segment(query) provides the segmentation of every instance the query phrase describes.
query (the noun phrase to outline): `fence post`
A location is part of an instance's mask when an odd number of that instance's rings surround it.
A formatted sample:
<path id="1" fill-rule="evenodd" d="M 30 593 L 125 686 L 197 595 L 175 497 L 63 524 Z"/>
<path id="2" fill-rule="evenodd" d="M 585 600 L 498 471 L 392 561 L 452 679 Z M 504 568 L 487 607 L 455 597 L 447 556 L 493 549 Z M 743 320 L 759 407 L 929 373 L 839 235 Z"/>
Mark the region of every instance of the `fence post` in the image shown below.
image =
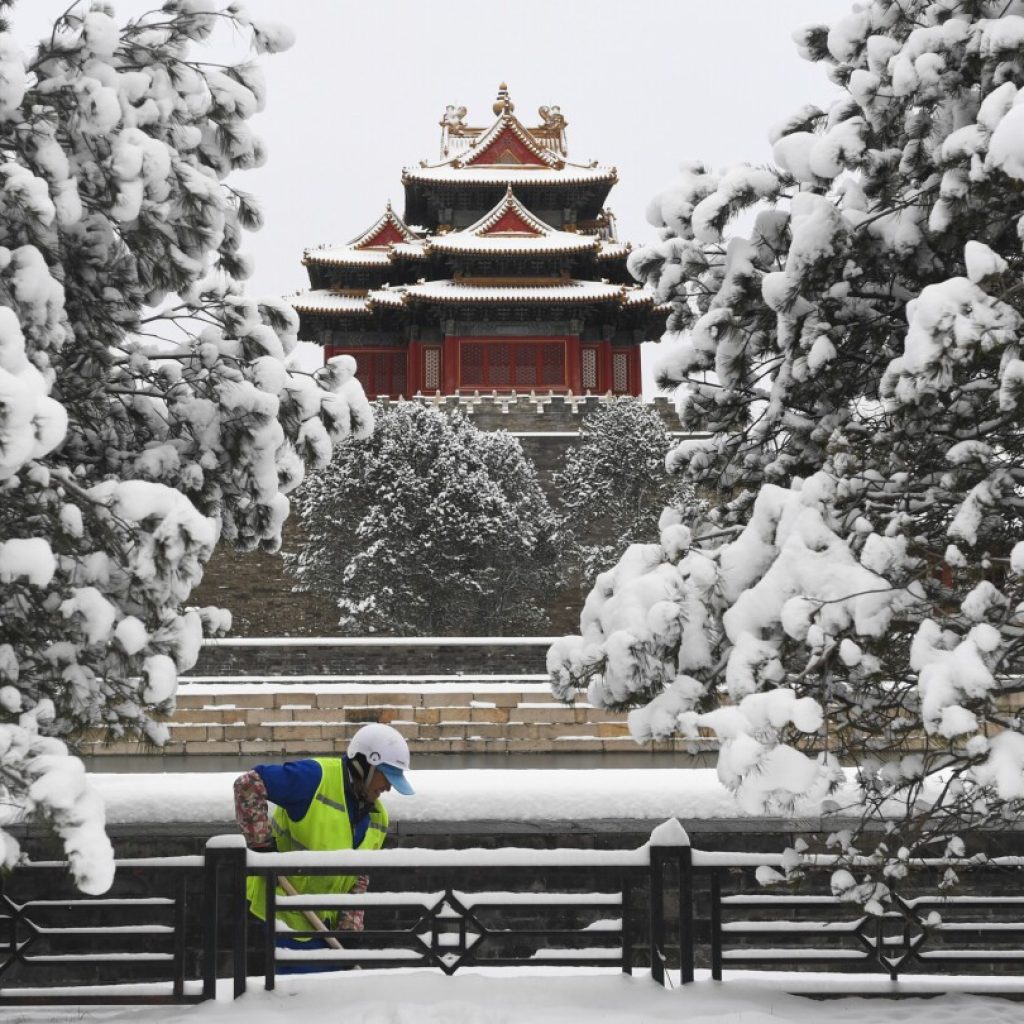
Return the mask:
<path id="1" fill-rule="evenodd" d="M 173 953 L 173 985 L 172 990 L 175 998 L 180 999 L 184 996 L 187 946 L 187 910 L 188 888 L 186 876 L 183 872 L 176 882 L 173 912 L 174 944 Z"/>
<path id="2" fill-rule="evenodd" d="M 673 818 L 662 823 L 651 833 L 651 952 L 652 980 L 665 984 L 664 884 L 663 879 L 664 865 L 672 861 L 676 863 L 678 874 L 678 897 L 680 968 L 681 983 L 686 984 L 693 981 L 694 969 L 692 852 L 688 835 L 678 820 Z"/>
<path id="3" fill-rule="evenodd" d="M 623 974 L 632 975 L 632 917 L 631 913 L 632 885 L 631 877 L 628 872 L 623 872 L 620 881 L 622 904 L 621 928 L 622 932 L 622 952 L 621 969 Z"/>
<path id="4" fill-rule="evenodd" d="M 666 850 L 652 846 L 650 850 L 649 911 L 649 936 L 651 975 L 652 980 L 664 986 L 664 947 L 665 943 L 664 924 L 663 881 L 664 862 Z"/>
<path id="5" fill-rule="evenodd" d="M 716 981 L 722 981 L 723 955 L 722 908 L 721 877 L 720 869 L 714 868 L 711 873 L 711 889 L 710 893 L 711 905 L 711 957 L 712 979 Z"/>
<path id="6" fill-rule="evenodd" d="M 204 895 L 204 953 L 203 990 L 204 998 L 213 998 L 216 988 L 219 899 L 221 892 L 221 876 L 224 876 L 223 893 L 226 898 L 227 921 L 230 937 L 233 986 L 233 997 L 237 998 L 246 991 L 246 913 L 246 867 L 247 853 L 244 838 L 238 835 L 224 835 L 209 838 L 206 845 L 206 885 Z"/>
<path id="7" fill-rule="evenodd" d="M 694 901 L 692 859 L 692 850 L 687 841 L 687 845 L 677 847 L 678 881 L 678 918 L 681 984 L 688 984 L 694 981 L 695 952 L 694 935 Z"/>
<path id="8" fill-rule="evenodd" d="M 204 1000 L 216 999 L 218 917 L 219 889 L 219 870 L 218 851 L 207 849 L 204 859 L 202 905 L 200 910 L 202 925 L 202 996 Z"/>

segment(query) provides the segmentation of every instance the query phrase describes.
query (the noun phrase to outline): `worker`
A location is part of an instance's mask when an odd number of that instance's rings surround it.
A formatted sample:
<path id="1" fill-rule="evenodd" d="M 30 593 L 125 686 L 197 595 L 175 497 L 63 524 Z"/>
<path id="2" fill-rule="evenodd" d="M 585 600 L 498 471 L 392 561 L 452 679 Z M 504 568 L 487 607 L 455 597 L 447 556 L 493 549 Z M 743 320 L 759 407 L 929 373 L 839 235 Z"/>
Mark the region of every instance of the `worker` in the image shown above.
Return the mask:
<path id="1" fill-rule="evenodd" d="M 236 818 L 250 849 L 260 852 L 288 852 L 304 850 L 376 850 L 384 844 L 388 826 L 388 815 L 379 797 L 390 790 L 410 796 L 414 791 L 406 776 L 410 758 L 407 740 L 392 726 L 376 723 L 360 727 L 350 740 L 345 757 L 310 758 L 277 765 L 261 764 L 237 778 L 234 785 Z M 337 894 L 366 892 L 368 881 L 365 875 L 299 875 L 286 879 L 298 894 Z M 324 909 L 315 912 L 328 930 L 363 930 L 363 910 Z M 246 885 L 250 910 L 259 920 L 266 921 L 266 877 L 250 876 Z M 331 940 L 313 936 L 298 939 L 283 933 L 276 940 L 278 947 L 306 950 L 331 948 Z M 279 911 L 276 917 L 291 930 L 308 931 L 314 927 L 301 911 Z M 337 965 L 295 964 L 292 973 L 335 969 Z M 272 816 L 267 803 L 277 805 Z"/>

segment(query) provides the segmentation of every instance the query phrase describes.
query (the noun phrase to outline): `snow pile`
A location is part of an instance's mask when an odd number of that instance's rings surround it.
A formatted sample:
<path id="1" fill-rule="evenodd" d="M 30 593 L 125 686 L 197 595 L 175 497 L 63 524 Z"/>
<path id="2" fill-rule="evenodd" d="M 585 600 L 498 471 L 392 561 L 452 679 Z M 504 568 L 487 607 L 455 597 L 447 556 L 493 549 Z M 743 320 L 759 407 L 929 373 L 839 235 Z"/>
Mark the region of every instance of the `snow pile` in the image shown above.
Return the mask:
<path id="1" fill-rule="evenodd" d="M 747 817 L 763 812 L 743 807 L 711 769 L 523 769 L 449 770 L 416 769 L 414 759 L 415 799 L 388 794 L 383 798 L 394 823 L 505 821 L 542 822 L 567 821 L 662 821 L 678 818 L 698 821 Z M 223 822 L 227 831 L 234 831 L 233 783 L 238 772 L 209 773 L 158 773 L 96 774 L 90 777 L 107 807 L 108 821 L 117 824 L 160 822 Z M 835 800 L 849 812 L 856 812 L 859 796 L 854 780 L 844 779 Z M 810 816 L 821 811 L 817 800 L 801 799 L 794 806 L 794 813 Z"/>

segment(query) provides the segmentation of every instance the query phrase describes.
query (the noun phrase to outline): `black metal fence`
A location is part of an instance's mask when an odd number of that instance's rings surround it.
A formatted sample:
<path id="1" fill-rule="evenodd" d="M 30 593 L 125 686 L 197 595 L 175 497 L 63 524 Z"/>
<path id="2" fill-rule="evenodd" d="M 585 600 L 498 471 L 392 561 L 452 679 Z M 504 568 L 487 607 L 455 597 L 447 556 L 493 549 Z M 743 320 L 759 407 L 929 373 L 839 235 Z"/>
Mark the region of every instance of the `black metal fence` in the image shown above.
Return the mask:
<path id="1" fill-rule="evenodd" d="M 149 1004 L 198 1002 L 215 994 L 213 976 L 204 992 L 194 955 L 203 942 L 203 856 L 118 861 L 116 896 L 92 898 L 75 891 L 64 862 L 39 862 L 19 867 L 10 875 L 0 876 L 0 1004 Z"/>
<path id="2" fill-rule="evenodd" d="M 951 967 L 967 974 L 1017 974 L 1024 963 L 1024 897 L 994 894 L 989 896 L 936 895 L 935 877 L 918 880 L 919 895 L 895 895 L 881 913 L 866 914 L 861 906 L 832 895 L 723 890 L 740 863 L 764 863 L 767 858 L 750 855 L 723 855 L 693 851 L 694 872 L 708 877 L 706 937 L 712 978 L 722 980 L 724 969 L 805 969 L 813 967 L 835 972 L 884 973 L 892 980 L 911 974 L 948 974 Z M 1023 859 L 1007 857 L 990 860 L 986 874 L 988 885 L 1020 890 Z M 949 866 L 949 860 L 919 861 L 919 874 Z M 817 858 L 809 867 L 827 870 L 834 866 L 830 858 Z"/>
<path id="3" fill-rule="evenodd" d="M 664 984 L 672 970 L 685 985 L 700 965 L 720 980 L 725 969 L 821 969 L 890 975 L 947 971 L 951 965 L 967 965 L 967 974 L 1013 969 L 1024 962 L 1024 896 L 943 897 L 924 895 L 898 897 L 877 916 L 828 894 L 767 892 L 752 880 L 755 866 L 779 860 L 769 855 L 692 851 L 681 828 L 656 830 L 650 843 L 632 851 L 542 850 L 520 848 L 271 854 L 252 854 L 235 835 L 210 840 L 205 856 L 118 861 L 116 896 L 90 899 L 71 891 L 64 864 L 25 865 L 3 880 L 0 889 L 0 1003 L 188 1003 L 214 997 L 218 977 L 229 977 L 236 997 L 246 990 L 247 978 L 262 975 L 265 988 L 274 988 L 277 973 L 310 964 L 323 968 L 434 967 L 449 975 L 465 966 L 607 966 L 629 973 L 636 967 L 649 968 L 654 981 Z M 366 873 L 390 882 L 362 895 L 281 895 L 269 884 L 269 911 L 365 910 L 365 931 L 267 929 L 247 913 L 245 878 Z M 286 932 L 292 938 L 328 935 L 329 945 L 300 949 L 280 948 L 275 940 Z M 1005 858 L 994 863 L 1009 885 L 1018 886 L 1021 861 Z M 829 858 L 807 861 L 810 877 L 835 865 Z M 820 892 L 820 877 L 804 887 Z"/>

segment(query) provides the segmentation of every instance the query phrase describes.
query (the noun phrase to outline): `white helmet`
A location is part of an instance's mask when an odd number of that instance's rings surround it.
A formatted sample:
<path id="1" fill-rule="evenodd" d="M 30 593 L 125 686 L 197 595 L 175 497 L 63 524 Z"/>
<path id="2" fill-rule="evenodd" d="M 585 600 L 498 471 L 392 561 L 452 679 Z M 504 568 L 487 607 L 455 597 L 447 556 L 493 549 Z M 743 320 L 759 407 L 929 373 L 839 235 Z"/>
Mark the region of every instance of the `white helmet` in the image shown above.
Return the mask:
<path id="1" fill-rule="evenodd" d="M 351 739 L 347 749 L 347 755 L 350 759 L 361 754 L 371 768 L 381 772 L 397 792 L 411 796 L 415 791 L 404 775 L 410 764 L 410 752 L 405 738 L 393 727 L 380 723 L 372 723 L 359 728 Z"/>

